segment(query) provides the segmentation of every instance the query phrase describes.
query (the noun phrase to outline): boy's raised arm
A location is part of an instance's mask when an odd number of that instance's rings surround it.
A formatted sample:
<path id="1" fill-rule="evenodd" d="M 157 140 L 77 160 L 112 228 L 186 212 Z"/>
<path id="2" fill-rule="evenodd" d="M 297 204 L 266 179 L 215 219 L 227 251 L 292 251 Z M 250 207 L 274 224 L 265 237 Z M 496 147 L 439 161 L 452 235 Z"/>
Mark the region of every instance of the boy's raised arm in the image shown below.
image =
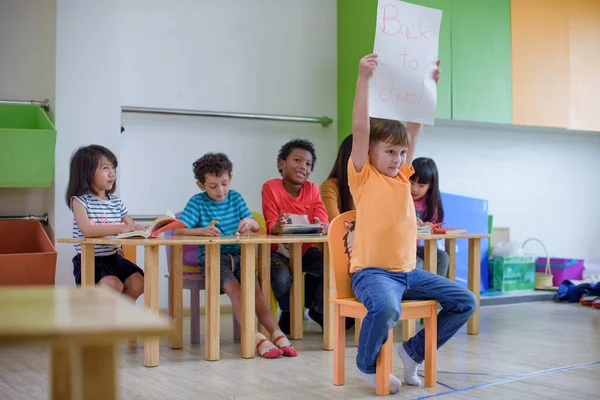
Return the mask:
<path id="1" fill-rule="evenodd" d="M 352 121 L 353 144 L 351 155 L 356 172 L 360 172 L 368 160 L 369 140 L 370 131 L 368 101 L 369 81 L 377 65 L 377 54 L 370 54 L 360 59 L 358 78 L 356 85 L 356 89 L 353 108 Z"/>
<path id="2" fill-rule="evenodd" d="M 407 129 L 411 140 L 410 145 L 407 152 L 406 163 L 409 167 L 411 166 L 413 161 L 417 143 L 418 136 L 422 128 L 422 123 L 407 122 Z M 440 76 L 440 71 L 439 66 L 441 62 L 439 59 L 436 63 L 437 68 L 435 69 L 433 74 L 433 78 L 436 84 L 438 83 Z"/>
<path id="3" fill-rule="evenodd" d="M 406 160 L 406 164 L 410 167 L 414 158 L 418 136 L 422 128 L 422 124 L 418 123 L 408 122 L 407 125 L 407 130 L 410 136 L 410 144 L 407 153 Z"/>

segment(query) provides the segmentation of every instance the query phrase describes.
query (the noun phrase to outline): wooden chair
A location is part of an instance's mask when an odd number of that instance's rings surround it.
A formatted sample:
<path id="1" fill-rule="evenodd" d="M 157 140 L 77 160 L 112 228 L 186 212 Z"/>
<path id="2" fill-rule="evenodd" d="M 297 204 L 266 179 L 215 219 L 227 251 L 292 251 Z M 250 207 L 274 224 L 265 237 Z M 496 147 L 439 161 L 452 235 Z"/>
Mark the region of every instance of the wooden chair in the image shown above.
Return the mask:
<path id="1" fill-rule="evenodd" d="M 331 265 L 334 284 L 334 296 L 328 300 L 334 304 L 334 385 L 343 385 L 345 380 L 345 347 L 346 343 L 345 330 L 345 317 L 364 318 L 368 312 L 365 306 L 355 298 L 351 288 L 348 270 L 349 260 L 349 253 L 353 247 L 354 228 L 356 211 L 349 211 L 338 216 L 331 222 L 328 233 L 328 244 L 330 249 Z M 424 318 L 425 322 L 425 386 L 434 387 L 436 383 L 437 338 L 437 302 L 432 300 L 425 301 L 402 301 L 402 307 L 401 320 Z M 377 360 L 376 371 L 376 395 L 389 395 L 390 382 L 389 377 L 391 372 L 392 362 L 393 329 L 390 329 L 388 340 L 383 345 Z"/>

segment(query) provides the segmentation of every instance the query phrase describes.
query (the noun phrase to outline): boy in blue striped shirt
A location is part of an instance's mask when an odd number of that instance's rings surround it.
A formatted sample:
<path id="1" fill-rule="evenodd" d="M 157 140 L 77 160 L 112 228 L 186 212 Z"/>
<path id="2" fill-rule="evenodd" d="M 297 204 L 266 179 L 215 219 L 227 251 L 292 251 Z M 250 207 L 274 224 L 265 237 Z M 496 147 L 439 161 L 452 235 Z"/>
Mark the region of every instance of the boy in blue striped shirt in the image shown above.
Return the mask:
<path id="1" fill-rule="evenodd" d="M 259 231 L 260 225 L 253 217 L 240 193 L 230 189 L 232 174 L 232 163 L 224 153 L 207 153 L 192 164 L 198 187 L 203 191 L 193 196 L 188 202 L 179 219 L 186 224 L 186 228 L 175 229 L 175 235 L 214 236 L 240 234 Z M 297 357 L 297 351 L 282 332 L 269 308 L 268 303 L 257 281 L 255 291 L 256 314 L 260 322 L 268 331 L 271 336 L 271 342 L 259 332 L 255 332 L 256 349 L 262 358 L 276 358 L 282 356 Z M 228 295 L 231 301 L 235 319 L 240 323 L 241 294 L 240 279 L 241 265 L 240 244 L 220 245 L 221 256 L 220 282 L 223 292 Z M 205 268 L 205 247 L 200 245 L 199 265 L 203 275 Z"/>

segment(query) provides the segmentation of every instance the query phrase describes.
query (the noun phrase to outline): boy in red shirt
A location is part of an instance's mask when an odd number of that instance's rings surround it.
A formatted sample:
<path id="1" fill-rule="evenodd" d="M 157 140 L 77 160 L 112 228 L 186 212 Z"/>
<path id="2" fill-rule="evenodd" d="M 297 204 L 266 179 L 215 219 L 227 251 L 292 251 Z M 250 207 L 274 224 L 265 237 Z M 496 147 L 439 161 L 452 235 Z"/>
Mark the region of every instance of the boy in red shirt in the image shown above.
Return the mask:
<path id="1" fill-rule="evenodd" d="M 280 150 L 278 156 L 278 169 L 283 179 L 273 179 L 265 182 L 262 188 L 262 207 L 268 233 L 275 235 L 281 234 L 283 225 L 290 223 L 290 215 L 305 217 L 307 223 L 322 223 L 323 234 L 327 232 L 328 224 L 328 214 L 322 202 L 318 186 L 308 180 L 316 161 L 314 145 L 308 140 L 296 139 L 285 144 Z M 302 269 L 305 274 L 305 305 L 309 310 L 309 317 L 323 327 L 323 251 L 309 242 L 302 245 Z M 273 245 L 271 264 L 271 281 L 272 289 L 282 311 L 279 322 L 282 332 L 289 334 L 290 328 L 290 311 L 289 292 L 292 281 L 292 277 L 289 267 L 289 250 L 287 245 Z M 354 319 L 346 319 L 352 323 Z"/>

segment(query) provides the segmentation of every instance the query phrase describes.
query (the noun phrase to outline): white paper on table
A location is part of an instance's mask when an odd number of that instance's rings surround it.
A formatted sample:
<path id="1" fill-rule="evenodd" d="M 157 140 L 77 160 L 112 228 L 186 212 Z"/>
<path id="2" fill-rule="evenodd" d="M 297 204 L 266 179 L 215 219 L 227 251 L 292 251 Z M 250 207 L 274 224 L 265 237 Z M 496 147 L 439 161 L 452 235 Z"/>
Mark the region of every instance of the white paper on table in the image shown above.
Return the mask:
<path id="1" fill-rule="evenodd" d="M 437 103 L 437 92 L 433 74 L 438 59 L 439 35 L 443 11 L 394 0 L 379 0 L 378 5 L 374 51 L 378 56 L 378 66 L 374 72 L 369 85 L 369 116 L 374 117 L 433 125 Z"/>

